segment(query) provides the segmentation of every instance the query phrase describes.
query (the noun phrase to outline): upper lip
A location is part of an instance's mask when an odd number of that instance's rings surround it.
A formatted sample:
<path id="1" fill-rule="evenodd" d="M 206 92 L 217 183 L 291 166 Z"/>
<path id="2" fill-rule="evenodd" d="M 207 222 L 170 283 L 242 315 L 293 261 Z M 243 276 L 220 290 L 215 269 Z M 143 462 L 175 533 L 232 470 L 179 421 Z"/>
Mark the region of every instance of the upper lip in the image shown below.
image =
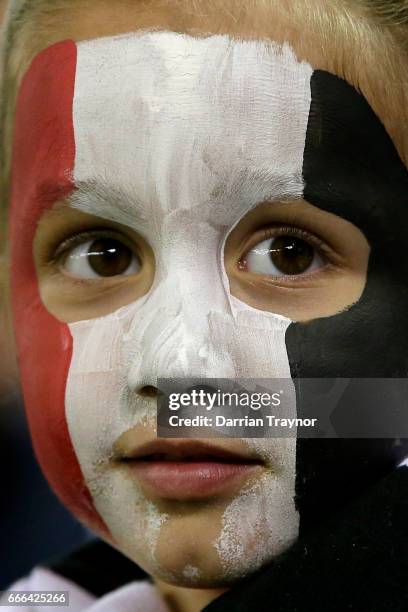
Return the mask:
<path id="1" fill-rule="evenodd" d="M 210 443 L 206 443 L 196 440 L 171 440 L 157 439 L 138 446 L 129 445 L 126 449 L 121 452 L 116 454 L 116 460 L 161 460 L 165 461 L 178 460 L 217 460 L 232 463 L 256 463 L 261 464 L 263 461 L 249 452 L 239 449 L 238 451 L 217 446 Z"/>

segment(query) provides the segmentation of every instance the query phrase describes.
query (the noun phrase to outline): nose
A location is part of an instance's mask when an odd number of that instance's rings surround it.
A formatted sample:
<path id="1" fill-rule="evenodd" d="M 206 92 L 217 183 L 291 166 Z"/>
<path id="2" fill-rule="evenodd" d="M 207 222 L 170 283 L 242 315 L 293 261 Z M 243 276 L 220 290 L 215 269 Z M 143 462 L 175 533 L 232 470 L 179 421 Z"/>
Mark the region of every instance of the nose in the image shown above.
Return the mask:
<path id="1" fill-rule="evenodd" d="M 207 384 L 200 379 L 200 381 L 193 381 L 193 384 L 185 387 L 180 383 L 177 390 L 182 393 L 186 393 L 190 394 L 194 391 L 198 392 L 203 391 L 207 393 L 215 393 L 220 386 L 225 386 L 224 384 L 216 386 Z M 157 398 L 160 392 L 158 387 L 154 385 L 144 385 L 137 389 L 136 388 L 136 393 L 145 398 Z M 161 390 L 165 392 L 165 389 Z"/>
<path id="2" fill-rule="evenodd" d="M 185 290 L 174 285 L 164 294 L 164 288 L 159 288 L 134 316 L 134 320 L 128 338 L 127 349 L 130 365 L 128 376 L 129 387 L 144 397 L 157 397 L 157 379 L 162 378 L 215 378 L 219 377 L 232 378 L 236 375 L 228 340 L 220 338 L 219 325 L 219 318 L 228 317 L 225 305 L 205 303 L 191 295 L 185 295 Z"/>
<path id="3" fill-rule="evenodd" d="M 152 385 L 145 385 L 136 390 L 136 391 L 139 395 L 145 398 L 157 398 L 158 394 L 158 390 L 156 386 Z"/>
<path id="4" fill-rule="evenodd" d="M 158 379 L 235 377 L 235 368 L 230 349 L 231 343 L 229 339 L 232 321 L 229 294 L 222 271 L 220 248 L 220 233 L 214 230 L 208 233 L 205 240 L 192 239 L 191 215 L 186 215 L 185 209 L 179 209 L 167 219 L 160 243 L 155 246 L 156 264 L 156 279 L 148 297 L 134 314 L 126 349 L 129 358 L 128 383 L 129 387 L 146 395 L 146 387 L 157 386 Z"/>

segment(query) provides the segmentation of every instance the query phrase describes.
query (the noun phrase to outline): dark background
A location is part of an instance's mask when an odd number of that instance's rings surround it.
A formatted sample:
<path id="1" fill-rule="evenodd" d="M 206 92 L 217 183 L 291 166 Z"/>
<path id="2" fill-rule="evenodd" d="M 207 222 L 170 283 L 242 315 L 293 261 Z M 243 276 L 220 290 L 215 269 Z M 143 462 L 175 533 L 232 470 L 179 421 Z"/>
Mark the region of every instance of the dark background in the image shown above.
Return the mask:
<path id="1" fill-rule="evenodd" d="M 16 390 L 0 401 L 0 542 L 0 590 L 4 589 L 13 582 L 26 574 L 36 565 L 42 561 L 71 550 L 93 536 L 81 526 L 60 503 L 53 493 L 42 475 L 34 456 L 27 427 L 21 398 Z"/>

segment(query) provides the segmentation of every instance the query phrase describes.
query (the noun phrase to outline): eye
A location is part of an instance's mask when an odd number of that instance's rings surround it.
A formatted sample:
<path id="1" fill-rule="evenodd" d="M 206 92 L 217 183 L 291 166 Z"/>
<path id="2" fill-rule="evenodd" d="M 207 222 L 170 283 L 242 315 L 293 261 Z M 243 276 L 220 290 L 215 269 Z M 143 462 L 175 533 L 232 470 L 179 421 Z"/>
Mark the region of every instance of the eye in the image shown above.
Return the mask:
<path id="1" fill-rule="evenodd" d="M 239 264 L 240 269 L 253 273 L 278 277 L 289 276 L 297 276 L 310 274 L 324 267 L 326 262 L 316 245 L 313 244 L 314 240 L 311 236 L 306 238 L 302 235 L 296 235 L 296 231 L 293 227 L 290 232 L 271 237 L 258 243 L 250 250 Z"/>
<path id="2" fill-rule="evenodd" d="M 126 245 L 118 239 L 107 237 L 97 237 L 65 250 L 63 261 L 61 268 L 70 275 L 78 278 L 87 279 L 94 279 L 103 277 L 128 276 L 139 273 L 141 266 L 141 262 L 137 255 Z"/>

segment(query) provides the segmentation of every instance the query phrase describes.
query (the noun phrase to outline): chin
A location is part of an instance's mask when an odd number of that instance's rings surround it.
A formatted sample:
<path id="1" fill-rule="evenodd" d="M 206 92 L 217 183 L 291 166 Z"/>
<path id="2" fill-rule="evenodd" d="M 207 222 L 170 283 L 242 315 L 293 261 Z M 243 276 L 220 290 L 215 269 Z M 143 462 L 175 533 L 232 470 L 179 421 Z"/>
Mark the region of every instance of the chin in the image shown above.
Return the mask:
<path id="1" fill-rule="evenodd" d="M 213 589 L 229 587 L 256 571 L 257 567 L 248 567 L 235 568 L 233 572 L 221 569 L 219 563 L 212 564 L 212 560 L 202 558 L 200 566 L 196 566 L 189 562 L 189 557 L 181 555 L 176 565 L 172 563 L 172 559 L 166 559 L 163 564 L 157 564 L 153 567 L 144 567 L 145 571 L 154 578 L 171 585 L 185 588 L 208 589 Z"/>
<path id="2" fill-rule="evenodd" d="M 228 586 L 261 568 L 291 545 L 297 537 L 299 517 L 294 504 L 292 482 L 290 478 L 264 472 L 235 491 L 234 495 L 216 496 L 195 501 L 183 502 L 153 500 L 145 495 L 132 474 L 122 467 L 94 474 L 88 482 L 96 508 L 108 527 L 112 540 L 111 544 L 150 575 L 168 583 L 186 587 L 211 588 Z"/>
<path id="3" fill-rule="evenodd" d="M 247 554 L 232 559 L 228 562 L 220 559 L 219 553 L 210 536 L 206 541 L 203 535 L 208 528 L 208 524 L 203 523 L 201 533 L 194 535 L 190 532 L 191 539 L 188 535 L 188 528 L 183 541 L 177 533 L 172 534 L 172 529 L 164 529 L 157 543 L 154 563 L 151 559 L 150 551 L 140 551 L 132 555 L 132 560 L 150 575 L 159 580 L 175 586 L 202 589 L 210 589 L 228 587 L 252 574 L 271 561 L 276 556 L 288 548 L 295 539 L 295 537 L 268 549 L 264 544 L 265 538 L 258 537 L 247 543 Z M 121 552 L 129 555 L 123 548 Z"/>

